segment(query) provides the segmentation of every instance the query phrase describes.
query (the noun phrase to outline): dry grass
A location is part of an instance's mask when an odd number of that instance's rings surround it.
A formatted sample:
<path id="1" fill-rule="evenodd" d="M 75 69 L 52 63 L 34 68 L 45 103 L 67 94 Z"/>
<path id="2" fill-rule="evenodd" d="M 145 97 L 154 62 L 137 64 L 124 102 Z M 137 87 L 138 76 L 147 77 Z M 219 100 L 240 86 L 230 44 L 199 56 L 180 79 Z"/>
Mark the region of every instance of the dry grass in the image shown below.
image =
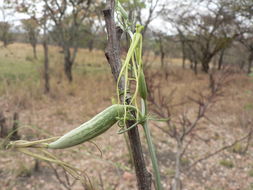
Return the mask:
<path id="1" fill-rule="evenodd" d="M 47 136 L 60 135 L 79 125 L 109 105 L 115 93 L 115 85 L 111 76 L 110 69 L 101 51 L 88 52 L 88 50 L 79 50 L 77 60 L 73 70 L 74 80 L 73 84 L 67 83 L 63 72 L 62 57 L 58 47 L 50 47 L 50 57 L 51 91 L 49 95 L 44 95 L 42 76 L 43 67 L 42 46 L 38 47 L 39 60 L 32 59 L 32 52 L 29 44 L 11 44 L 8 49 L 0 49 L 0 56 L 0 107 L 8 118 L 10 119 L 14 111 L 18 111 L 20 115 L 20 126 L 25 127 L 20 130 L 23 139 L 32 139 L 43 138 Z M 102 189 L 99 175 L 103 179 L 104 189 L 135 189 L 135 181 L 134 172 L 130 165 L 124 140 L 122 136 L 116 134 L 117 128 L 116 126 L 94 140 L 104 154 L 100 158 L 100 153 L 93 144 L 86 143 L 75 148 L 53 152 L 66 161 L 72 162 L 75 166 L 84 169 L 98 189 Z M 210 110 L 210 116 L 216 124 L 205 125 L 206 129 L 202 135 L 211 139 L 209 144 L 205 144 L 201 141 L 194 142 L 190 149 L 189 158 L 185 158 L 186 164 L 196 158 L 200 157 L 207 151 L 211 151 L 227 142 L 241 136 L 245 131 L 246 121 L 252 120 L 252 109 L 253 95 L 252 80 L 247 77 L 238 74 L 231 77 L 231 83 L 225 87 L 225 97 Z M 208 190 L 229 189 L 238 189 L 248 190 L 253 179 L 248 173 L 252 168 L 251 155 L 239 156 L 235 153 L 226 152 L 197 166 L 192 175 L 183 177 L 186 189 L 204 189 Z M 0 181 L 2 185 L 0 189 L 53 189 L 57 187 L 64 189 L 58 182 L 51 168 L 45 163 L 41 163 L 41 169 L 39 173 L 33 172 L 34 160 L 23 155 L 12 151 L 0 151 Z M 172 59 L 174 67 L 169 67 L 168 79 L 161 82 L 164 87 L 163 92 L 168 95 L 175 88 L 173 103 L 177 103 L 185 100 L 187 96 L 195 96 L 193 90 L 207 90 L 208 77 L 204 74 L 194 75 L 190 70 L 183 70 L 176 66 L 181 64 L 180 59 Z M 152 127 L 158 150 L 164 184 L 167 190 L 173 174 L 173 162 L 170 155 L 174 154 L 175 143 L 167 136 L 156 128 Z M 229 158 L 234 163 L 233 168 L 227 168 L 219 165 Z M 159 66 L 159 58 L 148 57 L 150 61 L 154 60 Z M 71 189 L 82 189 L 79 183 Z M 151 169 L 150 164 L 147 158 L 148 168 Z M 184 109 L 191 109 L 190 106 Z M 252 151 L 252 144 L 249 149 Z M 178 114 L 178 109 L 174 114 Z"/>

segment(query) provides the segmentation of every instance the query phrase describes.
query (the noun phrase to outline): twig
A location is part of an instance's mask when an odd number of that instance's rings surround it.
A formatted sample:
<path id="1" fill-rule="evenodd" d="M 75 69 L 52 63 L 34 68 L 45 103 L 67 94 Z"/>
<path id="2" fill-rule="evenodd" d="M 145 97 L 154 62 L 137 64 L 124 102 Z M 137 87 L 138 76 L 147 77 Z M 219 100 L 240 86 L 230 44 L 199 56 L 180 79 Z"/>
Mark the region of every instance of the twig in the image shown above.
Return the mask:
<path id="1" fill-rule="evenodd" d="M 207 155 L 197 160 L 186 169 L 186 171 L 190 172 L 190 169 L 197 164 L 212 157 L 213 156 L 214 156 L 223 151 L 234 146 L 236 144 L 248 138 L 250 138 L 248 137 L 252 134 L 251 133 L 250 131 L 247 135 L 239 139 L 234 141 L 232 144 L 224 146 L 221 148 L 215 151 L 214 152 Z"/>

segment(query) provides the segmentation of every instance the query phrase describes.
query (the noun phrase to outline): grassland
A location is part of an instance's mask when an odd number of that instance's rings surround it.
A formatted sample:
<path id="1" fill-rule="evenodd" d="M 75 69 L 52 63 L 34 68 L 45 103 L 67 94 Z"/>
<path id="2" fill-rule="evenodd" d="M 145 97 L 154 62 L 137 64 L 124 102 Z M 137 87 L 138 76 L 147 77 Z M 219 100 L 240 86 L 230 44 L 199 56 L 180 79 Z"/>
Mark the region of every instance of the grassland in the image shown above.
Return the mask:
<path id="1" fill-rule="evenodd" d="M 65 79 L 62 62 L 63 58 L 58 47 L 50 46 L 50 65 L 51 91 L 47 96 L 43 92 L 43 60 L 42 47 L 38 46 L 38 60 L 33 59 L 31 47 L 27 44 L 15 43 L 6 48 L 0 49 L 0 108 L 8 119 L 7 123 L 11 127 L 13 112 L 18 112 L 21 138 L 30 140 L 60 135 L 79 125 L 109 105 L 115 97 L 115 87 L 109 67 L 102 51 L 97 50 L 90 52 L 84 49 L 79 50 L 77 59 L 73 71 L 74 81 L 71 85 Z M 253 118 L 252 104 L 253 100 L 253 80 L 240 72 L 230 76 L 230 83 L 225 87 L 223 96 L 210 110 L 208 114 L 212 121 L 200 123 L 201 131 L 197 134 L 201 137 L 192 143 L 183 161 L 185 167 L 195 160 L 239 138 L 252 126 Z M 92 143 L 86 143 L 77 147 L 62 151 L 53 151 L 57 156 L 79 168 L 83 169 L 90 178 L 96 189 L 111 189 L 124 190 L 135 189 L 135 178 L 134 171 L 129 162 L 129 158 L 123 137 L 116 134 L 117 125 L 106 133 L 94 140 L 100 150 Z M 234 147 L 198 164 L 190 173 L 185 172 L 182 177 L 186 189 L 207 190 L 217 190 L 221 189 L 232 190 L 252 190 L 253 179 L 252 174 L 253 167 L 252 162 L 252 144 L 250 140 L 248 152 L 242 156 L 241 151 L 248 143 L 244 141 Z M 0 190 L 35 189 L 33 190 L 68 189 L 58 180 L 56 170 L 64 182 L 68 183 L 64 176 L 64 172 L 58 168 L 52 167 L 41 161 L 39 171 L 34 170 L 36 160 L 11 150 L 6 151 L 2 150 L 0 154 Z M 163 87 L 163 93 L 168 94 L 175 91 L 172 103 L 176 104 L 185 100 L 190 96 L 195 96 L 194 90 L 204 91 L 208 89 L 208 75 L 200 73 L 197 77 L 189 70 L 183 70 L 179 67 L 180 59 L 168 59 L 168 77 L 161 80 Z M 163 184 L 168 189 L 174 174 L 175 141 L 151 123 L 153 133 L 161 167 Z M 195 107 L 188 103 L 185 107 L 175 110 L 172 115 L 177 116 L 183 110 L 194 113 Z M 155 71 L 159 64 L 159 59 L 151 56 L 146 60 L 156 65 L 151 69 Z M 143 135 L 141 132 L 148 168 L 151 169 Z M 78 181 L 71 189 L 84 189 Z M 210 139 L 204 143 L 203 139 Z M 99 155 L 101 150 L 104 156 Z"/>

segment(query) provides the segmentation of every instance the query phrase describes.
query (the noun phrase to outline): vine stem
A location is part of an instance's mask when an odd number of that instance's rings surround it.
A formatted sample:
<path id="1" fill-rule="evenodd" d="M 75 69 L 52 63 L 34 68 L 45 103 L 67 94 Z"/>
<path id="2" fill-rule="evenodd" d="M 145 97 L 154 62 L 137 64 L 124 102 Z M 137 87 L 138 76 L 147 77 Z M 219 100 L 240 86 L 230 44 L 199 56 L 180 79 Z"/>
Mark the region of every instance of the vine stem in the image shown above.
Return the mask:
<path id="1" fill-rule="evenodd" d="M 163 189 L 162 187 L 160 173 L 157 159 L 156 154 L 155 147 L 152 140 L 151 133 L 148 126 L 148 120 L 147 118 L 143 124 L 144 131 L 146 138 L 150 155 L 153 169 L 155 177 L 156 188 L 157 190 L 161 190 Z M 147 105 L 146 100 L 142 99 L 141 100 L 142 114 L 146 116 L 147 114 Z"/>

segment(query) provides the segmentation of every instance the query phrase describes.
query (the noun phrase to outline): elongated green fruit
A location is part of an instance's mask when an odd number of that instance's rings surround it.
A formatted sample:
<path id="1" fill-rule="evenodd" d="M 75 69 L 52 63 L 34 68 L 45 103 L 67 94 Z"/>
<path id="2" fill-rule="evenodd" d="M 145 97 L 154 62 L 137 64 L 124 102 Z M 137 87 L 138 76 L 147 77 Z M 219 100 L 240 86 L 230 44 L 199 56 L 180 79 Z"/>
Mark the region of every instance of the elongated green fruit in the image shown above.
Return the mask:
<path id="1" fill-rule="evenodd" d="M 116 104 L 109 107 L 103 111 L 98 114 L 90 120 L 78 127 L 67 133 L 61 137 L 57 140 L 53 142 L 48 145 L 48 148 L 55 149 L 61 149 L 71 147 L 80 144 L 93 138 L 103 133 L 107 130 L 117 122 L 117 117 L 123 117 L 124 113 L 124 105 Z"/>
<path id="2" fill-rule="evenodd" d="M 146 100 L 148 92 L 147 93 L 147 88 L 145 78 L 143 71 L 142 69 L 140 72 L 140 73 L 138 81 L 139 82 L 138 87 L 140 89 L 138 89 L 141 99 L 142 97 L 145 101 Z"/>

